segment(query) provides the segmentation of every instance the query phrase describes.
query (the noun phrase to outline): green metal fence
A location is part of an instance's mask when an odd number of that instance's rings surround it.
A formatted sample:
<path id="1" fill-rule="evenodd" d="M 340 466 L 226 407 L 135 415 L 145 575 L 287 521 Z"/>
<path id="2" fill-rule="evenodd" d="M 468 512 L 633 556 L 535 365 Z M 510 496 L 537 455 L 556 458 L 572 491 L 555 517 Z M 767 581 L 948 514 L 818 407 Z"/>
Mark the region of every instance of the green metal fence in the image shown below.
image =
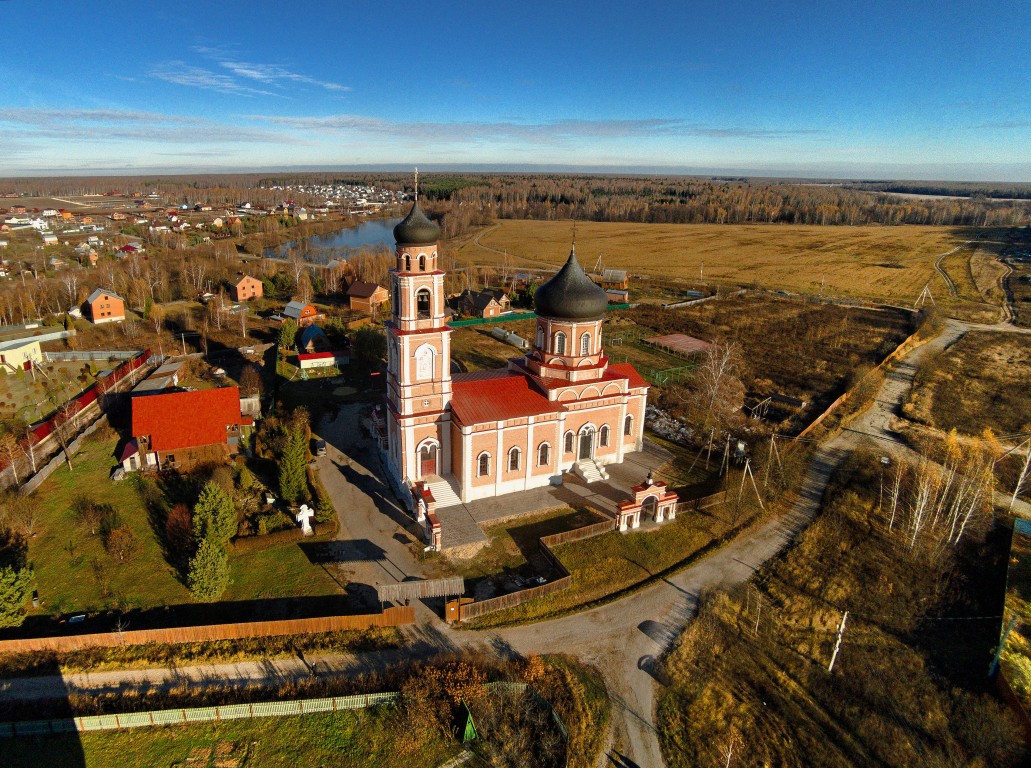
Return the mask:
<path id="1" fill-rule="evenodd" d="M 446 324 L 452 327 L 464 327 L 505 322 L 509 322 L 533 319 L 537 315 L 533 312 L 519 312 L 517 313 L 510 313 L 496 317 L 490 318 L 472 318 L 461 320 L 450 321 Z M 607 311 L 630 309 L 633 305 L 626 303 L 608 305 Z"/>
<path id="2" fill-rule="evenodd" d="M 292 716 L 305 714 L 362 709 L 396 701 L 400 696 L 400 692 L 387 692 L 337 697 L 192 708 L 187 708 L 46 720 L 0 723 L 0 737 L 114 730 L 250 718 Z"/>

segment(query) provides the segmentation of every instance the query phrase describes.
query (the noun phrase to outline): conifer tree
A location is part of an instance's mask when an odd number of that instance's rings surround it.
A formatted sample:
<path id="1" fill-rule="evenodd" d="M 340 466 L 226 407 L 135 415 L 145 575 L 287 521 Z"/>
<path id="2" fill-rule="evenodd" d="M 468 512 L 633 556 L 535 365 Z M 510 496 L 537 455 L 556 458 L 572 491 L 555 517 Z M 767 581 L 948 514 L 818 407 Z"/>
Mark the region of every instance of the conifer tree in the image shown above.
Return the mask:
<path id="1" fill-rule="evenodd" d="M 224 545 L 213 538 L 207 538 L 202 541 L 195 555 L 190 562 L 188 577 L 188 586 L 195 599 L 207 602 L 214 602 L 223 594 L 229 583 L 228 555 Z"/>
<path id="2" fill-rule="evenodd" d="M 237 531 L 237 518 L 232 499 L 223 487 L 216 482 L 210 481 L 204 486 L 194 510 L 192 523 L 195 540 L 199 543 L 212 537 L 224 546 Z"/>

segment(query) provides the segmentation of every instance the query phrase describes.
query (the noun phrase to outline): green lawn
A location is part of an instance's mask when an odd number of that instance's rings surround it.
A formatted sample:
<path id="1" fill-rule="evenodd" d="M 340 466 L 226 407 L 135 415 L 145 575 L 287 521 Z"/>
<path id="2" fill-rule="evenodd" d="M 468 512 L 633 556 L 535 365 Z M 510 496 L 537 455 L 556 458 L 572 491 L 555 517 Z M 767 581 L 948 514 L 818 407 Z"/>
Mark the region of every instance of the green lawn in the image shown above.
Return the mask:
<path id="1" fill-rule="evenodd" d="M 111 766 L 131 766 L 135 768 L 186 766 L 193 768 L 229 768 L 233 766 L 260 768 L 298 768 L 312 766 L 356 767 L 402 765 L 397 748 L 403 719 L 391 707 L 378 707 L 370 710 L 285 717 L 274 717 L 170 727 L 143 728 L 124 731 L 41 737 L 22 737 L 0 741 L 6 768 L 34 768 L 41 766 L 104 768 Z M 457 745 L 440 739 L 420 745 L 417 751 L 402 758 L 406 768 L 435 768 L 458 750 Z"/>
<path id="2" fill-rule="evenodd" d="M 114 606 L 141 607 L 190 602 L 190 594 L 166 561 L 148 518 L 148 512 L 136 487 L 131 481 L 113 482 L 108 478 L 115 463 L 113 439 L 91 440 L 72 459 L 73 471 L 62 465 L 34 493 L 42 502 L 44 510 L 37 534 L 29 540 L 29 557 L 34 566 L 42 605 L 38 612 L 45 613 L 98 610 Z M 111 504 L 135 535 L 139 547 L 127 562 L 120 563 L 105 552 L 100 535 L 93 535 L 77 521 L 71 507 L 72 499 L 86 492 L 98 502 Z"/>
<path id="3" fill-rule="evenodd" d="M 473 579 L 490 576 L 505 572 L 515 572 L 530 575 L 536 571 L 528 565 L 527 554 L 531 561 L 538 561 L 539 537 L 571 530 L 602 521 L 603 517 L 591 511 L 565 508 L 485 527 L 484 531 L 490 542 L 470 560 L 457 562 L 454 567 L 457 572 L 467 579 Z"/>
<path id="4" fill-rule="evenodd" d="M 474 627 L 481 628 L 546 619 L 580 610 L 593 603 L 603 602 L 622 592 L 639 587 L 661 572 L 685 564 L 714 545 L 734 527 L 721 513 L 688 512 L 679 514 L 675 521 L 650 530 L 626 533 L 613 532 L 585 540 L 558 546 L 554 551 L 571 575 L 571 585 L 569 589 L 536 599 L 515 607 L 489 614 L 473 622 Z"/>
<path id="5" fill-rule="evenodd" d="M 144 608 L 192 602 L 191 595 L 165 559 L 136 482 L 130 479 L 115 483 L 108 478 L 114 463 L 115 440 L 108 437 L 87 441 L 73 460 L 73 472 L 62 466 L 34 494 L 43 503 L 36 535 L 30 539 L 29 557 L 34 566 L 42 605 L 36 612 L 47 614 L 122 608 Z M 311 563 L 295 541 L 265 549 L 234 555 L 230 561 L 232 584 L 223 597 L 228 601 L 340 593 L 341 589 L 322 567 Z M 119 562 L 104 550 L 100 535 L 93 535 L 77 521 L 71 507 L 72 499 L 85 491 L 98 502 L 111 504 L 137 537 L 137 551 L 125 562 Z"/>
<path id="6" fill-rule="evenodd" d="M 291 596 L 315 596 L 341 593 L 342 589 L 323 568 L 312 564 L 295 541 L 263 550 L 249 552 L 233 556 L 230 565 L 232 583 L 222 598 L 227 601 L 261 599 Z"/>

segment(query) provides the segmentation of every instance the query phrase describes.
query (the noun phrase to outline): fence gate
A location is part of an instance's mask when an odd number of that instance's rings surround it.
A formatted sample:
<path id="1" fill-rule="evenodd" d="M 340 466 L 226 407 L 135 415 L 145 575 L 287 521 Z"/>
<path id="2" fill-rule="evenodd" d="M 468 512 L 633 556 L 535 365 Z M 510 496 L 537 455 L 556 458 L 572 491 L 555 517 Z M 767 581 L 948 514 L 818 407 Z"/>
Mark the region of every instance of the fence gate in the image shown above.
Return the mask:
<path id="1" fill-rule="evenodd" d="M 464 579 L 460 576 L 440 579 L 407 581 L 393 584 L 377 585 L 377 593 L 379 601 L 397 603 L 407 599 L 422 599 L 440 597 L 444 598 L 463 595 L 465 591 Z"/>

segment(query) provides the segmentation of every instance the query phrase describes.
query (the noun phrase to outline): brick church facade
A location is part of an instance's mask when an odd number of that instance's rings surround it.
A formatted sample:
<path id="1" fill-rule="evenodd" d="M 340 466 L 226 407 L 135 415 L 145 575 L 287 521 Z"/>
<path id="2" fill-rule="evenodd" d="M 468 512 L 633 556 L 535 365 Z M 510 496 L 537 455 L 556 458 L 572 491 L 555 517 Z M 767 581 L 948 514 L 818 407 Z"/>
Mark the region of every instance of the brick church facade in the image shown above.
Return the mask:
<path id="1" fill-rule="evenodd" d="M 387 464 L 396 481 L 405 485 L 446 481 L 463 502 L 561 483 L 563 472 L 572 471 L 589 480 L 607 477 L 604 466 L 622 462 L 625 453 L 641 450 L 648 385 L 631 365 L 610 365 L 600 341 L 607 300 L 604 292 L 589 279 L 577 261 L 574 248 L 558 273 L 535 292 L 536 328 L 534 343 L 525 356 L 510 360 L 506 369 L 452 374 L 449 329 L 445 320 L 444 272 L 438 268 L 439 228 L 424 215 L 416 201 L 407 217 L 394 228 L 397 263 L 390 276 L 392 315 L 387 325 L 388 359 L 386 418 Z"/>

